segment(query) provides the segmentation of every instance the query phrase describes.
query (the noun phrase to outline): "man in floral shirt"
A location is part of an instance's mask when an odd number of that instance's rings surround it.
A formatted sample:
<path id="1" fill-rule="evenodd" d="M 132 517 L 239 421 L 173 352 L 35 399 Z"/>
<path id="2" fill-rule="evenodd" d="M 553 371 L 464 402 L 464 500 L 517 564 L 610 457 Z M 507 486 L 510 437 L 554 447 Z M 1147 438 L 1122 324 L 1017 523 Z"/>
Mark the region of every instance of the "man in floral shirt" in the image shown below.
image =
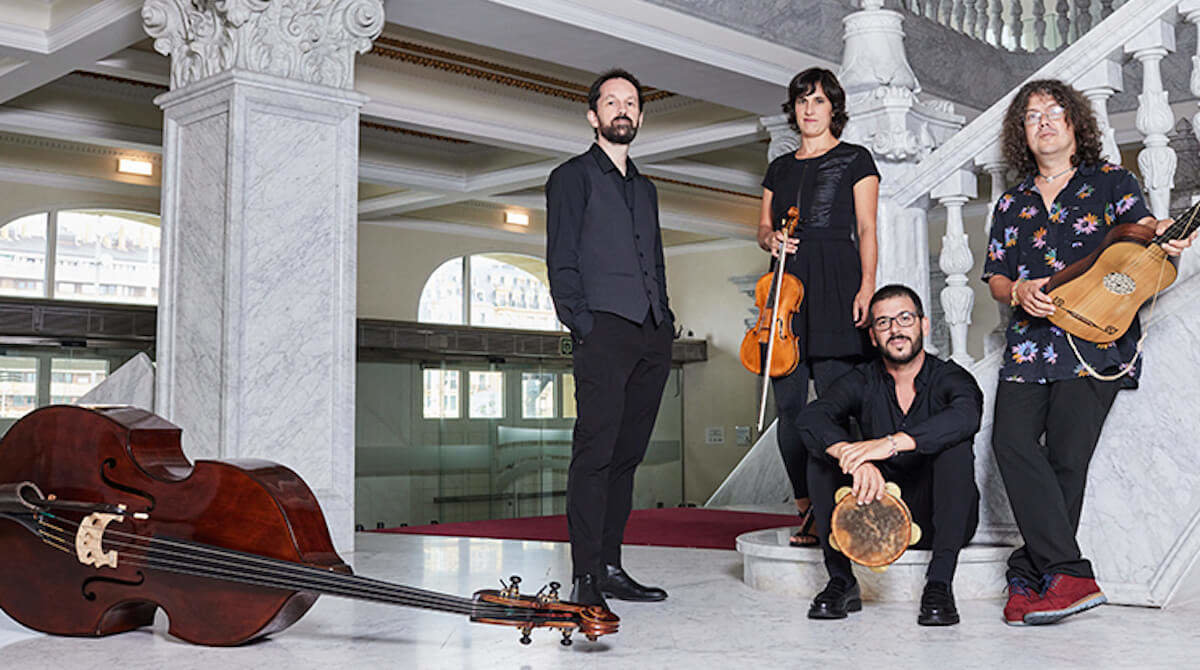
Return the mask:
<path id="1" fill-rule="evenodd" d="M 1147 207 L 1138 180 L 1124 168 L 1102 161 L 1099 128 L 1087 100 L 1079 91 L 1060 81 L 1044 80 L 1027 83 L 1010 104 L 1003 123 L 1002 144 L 1006 160 L 1024 179 L 1019 185 L 1005 192 L 997 202 L 983 276 L 996 300 L 1013 307 L 996 401 L 993 448 L 1025 546 L 1014 551 L 1008 562 L 1009 598 L 1003 614 L 1008 624 L 1047 624 L 1106 602 L 1088 560 L 1082 557 L 1076 538 L 1088 466 L 1105 419 L 1119 389 L 1136 387 L 1140 370 L 1134 360 L 1141 327 L 1136 319 L 1126 333 L 1113 343 L 1098 345 L 1075 338 L 1078 359 L 1064 332 L 1045 319 L 1055 308 L 1042 289 L 1050 276 L 1098 249 L 1111 225 L 1136 222 L 1163 231 L 1171 221 L 1156 221 Z M 1163 245 L 1173 257 L 1190 245 L 1191 239 Z M 1109 380 L 1091 376 L 1088 366 Z M 1045 451 L 1038 442 L 1045 433 Z"/>

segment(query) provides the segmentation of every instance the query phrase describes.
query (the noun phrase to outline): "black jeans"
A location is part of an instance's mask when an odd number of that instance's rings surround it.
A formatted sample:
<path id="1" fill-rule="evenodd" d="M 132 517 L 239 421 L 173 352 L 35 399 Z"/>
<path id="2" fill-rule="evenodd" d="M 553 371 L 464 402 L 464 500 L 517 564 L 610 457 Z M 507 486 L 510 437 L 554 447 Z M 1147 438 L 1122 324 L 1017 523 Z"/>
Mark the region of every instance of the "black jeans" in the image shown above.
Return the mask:
<path id="1" fill-rule="evenodd" d="M 821 396 L 834 381 L 852 368 L 856 361 L 852 359 L 822 358 L 809 361 L 802 360 L 791 374 L 777 378 L 772 378 L 772 386 L 776 402 L 778 420 L 777 425 L 777 440 L 782 458 L 796 499 L 809 497 L 807 474 L 808 452 L 800 437 L 795 419 L 807 403 L 809 378 L 813 379 L 817 397 Z"/>
<path id="2" fill-rule="evenodd" d="M 1120 381 L 1107 382 L 1086 377 L 1042 384 L 1000 381 L 997 392 L 993 433 L 993 449 L 1015 518 L 1026 544 L 1010 555 L 1007 574 L 1035 584 L 1046 574 L 1060 573 L 1085 578 L 1095 577 L 1090 562 L 1082 556 L 1076 538 L 1090 462 L 1104 422 L 1121 385 Z M 1038 441 L 1045 434 L 1045 447 Z"/>
<path id="3" fill-rule="evenodd" d="M 887 481 L 895 482 L 901 489 L 901 495 L 923 535 L 914 548 L 932 550 L 932 558 L 926 573 L 927 580 L 952 583 L 960 550 L 969 543 L 978 525 L 979 493 L 974 480 L 973 444 L 967 440 L 932 456 L 908 452 L 876 463 Z M 830 576 L 853 580 L 850 559 L 829 545 L 830 522 L 834 505 L 833 495 L 839 487 L 852 485 L 852 477 L 841 472 L 837 463 L 827 458 L 812 458 L 809 464 L 809 487 L 815 512 L 814 523 L 824 554 L 824 562 Z"/>
<path id="4" fill-rule="evenodd" d="M 620 565 L 620 551 L 626 522 L 631 510 L 635 470 L 645 455 L 671 365 L 672 327 L 667 319 L 655 325 L 649 314 L 641 325 L 607 312 L 596 312 L 593 329 L 574 348 L 574 370 L 577 410 L 567 488 L 567 516 L 574 575 L 603 574 L 603 565 Z"/>

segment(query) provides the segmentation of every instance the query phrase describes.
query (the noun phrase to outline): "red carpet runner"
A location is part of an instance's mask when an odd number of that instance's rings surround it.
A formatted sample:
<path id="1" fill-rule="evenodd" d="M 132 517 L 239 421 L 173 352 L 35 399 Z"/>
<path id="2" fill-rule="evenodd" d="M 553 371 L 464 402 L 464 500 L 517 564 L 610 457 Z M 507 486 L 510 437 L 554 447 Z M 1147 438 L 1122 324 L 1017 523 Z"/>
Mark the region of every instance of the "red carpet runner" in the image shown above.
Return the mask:
<path id="1" fill-rule="evenodd" d="M 665 508 L 657 509 L 633 510 L 623 537 L 625 544 L 654 546 L 723 549 L 732 550 L 736 548 L 736 537 L 743 533 L 760 529 L 796 525 L 798 516 L 693 508 Z M 546 516 L 427 525 L 382 529 L 374 532 L 567 542 L 568 535 L 565 515 Z"/>

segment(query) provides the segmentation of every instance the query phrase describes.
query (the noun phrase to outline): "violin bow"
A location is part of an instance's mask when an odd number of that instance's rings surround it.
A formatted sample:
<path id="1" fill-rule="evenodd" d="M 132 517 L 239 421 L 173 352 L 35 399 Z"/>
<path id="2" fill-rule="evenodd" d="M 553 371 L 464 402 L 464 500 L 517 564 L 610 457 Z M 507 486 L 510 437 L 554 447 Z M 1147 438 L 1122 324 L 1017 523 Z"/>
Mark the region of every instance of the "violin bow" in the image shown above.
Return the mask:
<path id="1" fill-rule="evenodd" d="M 770 376 L 770 371 L 775 341 L 776 327 L 775 322 L 778 318 L 778 310 L 783 279 L 784 267 L 786 259 L 786 244 L 791 232 L 794 228 L 794 221 L 792 227 L 786 224 L 782 227 L 788 234 L 780 241 L 774 286 L 774 302 L 772 310 L 766 357 L 763 363 L 763 380 L 758 421 L 758 431 L 760 435 L 763 429 Z"/>

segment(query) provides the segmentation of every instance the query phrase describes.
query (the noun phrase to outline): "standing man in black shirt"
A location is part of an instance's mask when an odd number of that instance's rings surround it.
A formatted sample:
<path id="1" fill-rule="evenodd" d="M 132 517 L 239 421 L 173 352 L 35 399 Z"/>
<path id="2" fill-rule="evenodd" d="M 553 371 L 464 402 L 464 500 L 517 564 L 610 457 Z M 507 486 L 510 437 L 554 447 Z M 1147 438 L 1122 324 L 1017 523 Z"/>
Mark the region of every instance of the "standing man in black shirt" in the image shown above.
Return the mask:
<path id="1" fill-rule="evenodd" d="M 551 293 L 559 320 L 572 332 L 577 412 L 567 490 L 567 515 L 573 565 L 572 602 L 605 605 L 605 596 L 624 600 L 657 601 L 668 597 L 663 589 L 640 585 L 622 569 L 620 544 L 631 509 L 635 469 L 644 457 L 670 368 L 673 318 L 668 305 L 656 189 L 628 157 L 629 146 L 643 121 L 642 90 L 637 78 L 621 69 L 603 73 L 590 87 L 587 117 L 597 140 L 586 153 L 573 157 L 552 172 L 547 183 L 547 260 Z"/>
<path id="2" fill-rule="evenodd" d="M 848 558 L 830 547 L 829 536 L 835 489 L 850 483 L 860 504 L 883 498 L 885 478 L 898 484 L 915 521 L 926 533 L 916 548 L 933 549 L 917 622 L 922 625 L 952 625 L 960 622 L 951 587 L 959 552 L 969 541 L 977 528 L 979 495 L 974 479 L 973 439 L 981 423 L 982 394 L 973 377 L 956 363 L 925 355 L 922 342 L 930 327 L 917 294 L 905 285 L 889 285 L 878 290 L 870 300 L 870 339 L 882 357 L 854 367 L 794 419 L 809 450 L 808 483 L 815 512 L 815 521 L 830 582 L 813 601 L 807 616 L 813 619 L 837 619 L 861 608 L 861 595 Z M 852 443 L 845 427 L 850 416 L 856 419 L 865 440 Z"/>

